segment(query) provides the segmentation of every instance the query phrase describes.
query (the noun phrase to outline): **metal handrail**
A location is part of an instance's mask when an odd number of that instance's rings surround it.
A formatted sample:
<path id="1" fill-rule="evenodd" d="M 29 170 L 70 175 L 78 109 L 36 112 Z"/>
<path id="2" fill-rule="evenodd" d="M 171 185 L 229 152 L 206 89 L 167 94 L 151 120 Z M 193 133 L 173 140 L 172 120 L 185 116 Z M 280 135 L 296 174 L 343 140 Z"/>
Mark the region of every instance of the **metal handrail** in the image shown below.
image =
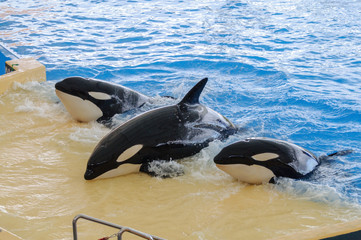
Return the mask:
<path id="1" fill-rule="evenodd" d="M 73 238 L 74 240 L 78 240 L 77 233 L 77 222 L 80 218 L 84 219 L 104 225 L 118 229 L 119 231 L 116 235 L 118 240 L 122 240 L 122 235 L 124 232 L 128 232 L 148 240 L 166 240 L 152 235 L 141 232 L 131 228 L 122 226 L 112 223 L 83 214 L 78 214 L 80 215 L 75 216 L 72 223 L 73 229 Z"/>
<path id="2" fill-rule="evenodd" d="M 0 42 L 0 52 L 4 53 L 3 54 L 11 59 L 20 59 L 21 57 L 16 53 L 12 50 L 6 45 L 2 42 Z"/>

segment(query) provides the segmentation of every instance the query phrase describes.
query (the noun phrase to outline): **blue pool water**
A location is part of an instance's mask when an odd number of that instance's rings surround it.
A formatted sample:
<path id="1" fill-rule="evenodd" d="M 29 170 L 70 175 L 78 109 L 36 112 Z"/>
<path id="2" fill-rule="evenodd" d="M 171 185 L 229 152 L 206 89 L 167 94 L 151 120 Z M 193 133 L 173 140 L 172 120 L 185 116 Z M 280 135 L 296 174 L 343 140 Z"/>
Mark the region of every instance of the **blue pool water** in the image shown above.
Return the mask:
<path id="1" fill-rule="evenodd" d="M 173 0 L 165 1 L 115 1 L 86 0 L 52 1 L 6 1 L 0 2 L 0 29 L 0 38 L 20 55 L 35 57 L 47 67 L 47 80 L 57 81 L 70 76 L 91 77 L 122 84 L 148 95 L 172 95 L 179 98 L 198 80 L 207 76 L 210 80 L 201 101 L 223 114 L 245 131 L 229 139 L 225 145 L 245 137 L 254 136 L 266 136 L 290 141 L 306 148 L 318 155 L 330 153 L 335 150 L 354 149 L 354 153 L 322 164 L 310 179 L 300 181 L 282 180 L 277 187 L 318 201 L 343 201 L 361 204 L 361 2 L 357 0 L 323 1 L 306 0 L 288 1 L 284 0 L 268 1 L 221 1 L 208 0 L 200 1 Z"/>

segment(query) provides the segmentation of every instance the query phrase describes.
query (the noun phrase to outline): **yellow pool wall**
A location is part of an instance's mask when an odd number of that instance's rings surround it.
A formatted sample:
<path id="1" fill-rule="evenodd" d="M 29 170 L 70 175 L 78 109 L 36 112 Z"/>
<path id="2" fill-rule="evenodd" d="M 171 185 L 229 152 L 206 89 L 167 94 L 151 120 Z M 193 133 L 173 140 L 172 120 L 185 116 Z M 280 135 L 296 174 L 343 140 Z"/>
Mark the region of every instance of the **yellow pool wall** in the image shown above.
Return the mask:
<path id="1" fill-rule="evenodd" d="M 43 82 L 41 81 L 46 81 L 46 71 L 45 66 L 33 58 L 24 58 L 20 59 L 17 59 L 6 61 L 6 65 L 7 69 L 11 69 L 14 70 L 3 75 L 0 75 L 0 94 L 2 94 L 10 88 L 14 82 L 23 83 L 34 81 Z"/>

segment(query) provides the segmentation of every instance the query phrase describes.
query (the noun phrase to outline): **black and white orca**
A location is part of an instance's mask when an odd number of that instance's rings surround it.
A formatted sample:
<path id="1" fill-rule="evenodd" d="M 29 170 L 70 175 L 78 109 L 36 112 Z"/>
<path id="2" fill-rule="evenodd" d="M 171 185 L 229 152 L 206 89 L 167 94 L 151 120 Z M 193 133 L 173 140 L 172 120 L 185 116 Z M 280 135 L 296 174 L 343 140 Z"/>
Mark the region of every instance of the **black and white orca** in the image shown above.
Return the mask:
<path id="1" fill-rule="evenodd" d="M 216 139 L 223 139 L 236 132 L 236 127 L 225 117 L 204 105 L 199 103 L 199 97 L 206 84 L 208 79 L 206 77 L 196 84 L 185 96 L 178 104 L 155 109 L 144 113 L 133 118 L 113 130 L 102 139 L 95 148 L 88 161 L 87 168 L 84 177 L 87 180 L 111 177 L 137 172 L 143 172 L 154 175 L 150 168 L 151 163 L 158 160 L 167 161 L 184 158 L 195 154 L 205 147 L 212 141 Z"/>
<path id="2" fill-rule="evenodd" d="M 337 155 L 344 155 L 350 153 L 350 150 L 336 152 L 327 156 L 316 157 L 313 153 L 295 144 L 280 140 L 268 138 L 250 138 L 232 144 L 222 149 L 221 152 L 214 157 L 214 161 L 217 167 L 240 181 L 252 184 L 273 183 L 276 177 L 284 177 L 296 179 L 302 178 L 308 175 L 320 164 L 321 160 Z"/>
<path id="3" fill-rule="evenodd" d="M 116 114 L 122 113 L 141 106 L 150 99 L 149 97 L 123 86 L 110 83 L 104 81 L 80 77 L 69 77 L 55 84 L 56 94 L 62 102 L 67 110 L 75 120 L 82 122 L 88 122 L 96 120 L 100 122 L 109 120 Z"/>

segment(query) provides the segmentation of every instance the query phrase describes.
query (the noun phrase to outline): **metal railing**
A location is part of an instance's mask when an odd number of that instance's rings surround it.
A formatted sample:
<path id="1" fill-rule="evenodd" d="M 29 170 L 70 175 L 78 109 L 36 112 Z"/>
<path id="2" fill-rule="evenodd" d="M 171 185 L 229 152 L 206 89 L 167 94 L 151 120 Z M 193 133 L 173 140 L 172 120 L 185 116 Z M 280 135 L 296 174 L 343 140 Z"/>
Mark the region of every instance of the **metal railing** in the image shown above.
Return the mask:
<path id="1" fill-rule="evenodd" d="M 109 227 L 115 228 L 119 230 L 116 234 L 114 234 L 109 237 L 101 238 L 104 239 L 108 239 L 114 236 L 116 236 L 118 240 L 121 240 L 122 238 L 123 233 L 127 232 L 143 238 L 145 239 L 152 240 L 165 240 L 165 239 L 141 232 L 131 228 L 122 226 L 115 224 L 99 219 L 83 214 L 78 214 L 80 215 L 75 216 L 72 223 L 73 229 L 73 238 L 74 240 L 78 240 L 77 231 L 77 221 L 82 218 L 83 219 L 104 225 L 108 226 Z"/>
<path id="2" fill-rule="evenodd" d="M 7 46 L 7 45 L 2 42 L 0 42 L 0 53 L 1 53 L 5 56 L 11 59 L 20 59 L 21 57 Z"/>

